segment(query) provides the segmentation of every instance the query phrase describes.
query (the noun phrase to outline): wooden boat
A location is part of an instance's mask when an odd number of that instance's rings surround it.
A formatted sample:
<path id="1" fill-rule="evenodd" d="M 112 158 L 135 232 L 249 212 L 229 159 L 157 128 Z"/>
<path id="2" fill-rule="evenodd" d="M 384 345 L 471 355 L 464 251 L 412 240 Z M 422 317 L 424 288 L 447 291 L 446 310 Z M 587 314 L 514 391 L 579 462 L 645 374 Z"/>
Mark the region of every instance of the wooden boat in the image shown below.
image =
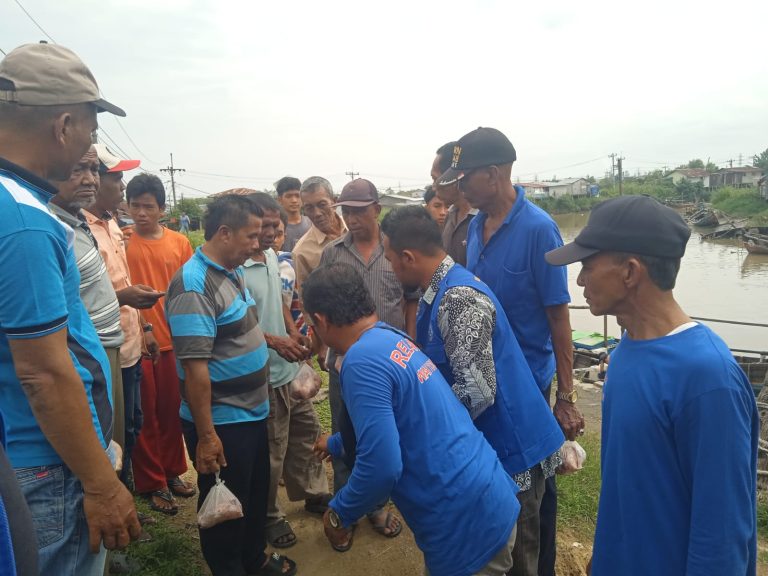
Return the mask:
<path id="1" fill-rule="evenodd" d="M 688 222 L 691 226 L 706 227 L 713 227 L 719 225 L 719 220 L 715 211 L 710 208 L 706 208 L 698 211 L 689 217 Z"/>
<path id="2" fill-rule="evenodd" d="M 768 235 L 753 233 L 745 233 L 743 236 L 745 249 L 752 254 L 768 254 Z"/>

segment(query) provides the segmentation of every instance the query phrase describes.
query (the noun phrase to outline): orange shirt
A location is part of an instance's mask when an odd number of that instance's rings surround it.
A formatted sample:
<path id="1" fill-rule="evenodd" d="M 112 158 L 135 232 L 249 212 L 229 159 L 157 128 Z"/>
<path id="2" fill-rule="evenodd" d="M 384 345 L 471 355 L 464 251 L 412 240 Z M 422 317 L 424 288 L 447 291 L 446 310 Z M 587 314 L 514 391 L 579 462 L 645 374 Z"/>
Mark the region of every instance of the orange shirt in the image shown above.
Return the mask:
<path id="1" fill-rule="evenodd" d="M 194 254 L 187 236 L 163 227 L 163 237 L 156 240 L 144 238 L 134 231 L 127 243 L 127 257 L 132 283 L 148 285 L 156 290 L 165 292 L 172 278 L 179 269 Z M 163 297 L 150 309 L 142 310 L 142 316 L 146 321 L 152 323 L 154 335 L 162 351 L 173 350 L 171 338 L 164 311 L 165 298 Z"/>
<path id="2" fill-rule="evenodd" d="M 96 216 L 87 210 L 82 210 L 93 235 L 96 239 L 100 253 L 106 265 L 113 287 L 116 292 L 131 286 L 128 265 L 126 260 L 124 235 L 113 218 L 106 220 Z M 121 326 L 125 336 L 124 344 L 120 348 L 121 368 L 129 368 L 136 364 L 140 358 L 144 341 L 139 314 L 137 310 L 128 306 L 120 306 Z"/>

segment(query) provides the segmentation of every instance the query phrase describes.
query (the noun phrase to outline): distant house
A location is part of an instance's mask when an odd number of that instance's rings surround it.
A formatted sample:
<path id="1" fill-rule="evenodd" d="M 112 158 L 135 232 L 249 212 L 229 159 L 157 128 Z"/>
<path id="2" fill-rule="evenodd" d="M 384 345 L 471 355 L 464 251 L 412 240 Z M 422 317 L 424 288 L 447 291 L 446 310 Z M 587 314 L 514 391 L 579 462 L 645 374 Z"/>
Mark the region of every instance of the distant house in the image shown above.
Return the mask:
<path id="1" fill-rule="evenodd" d="M 524 187 L 525 192 L 526 196 L 531 199 L 541 199 L 547 196 L 547 193 L 545 184 L 538 182 L 528 182 L 524 183 L 522 182 L 517 185 Z"/>
<path id="2" fill-rule="evenodd" d="M 701 183 L 704 188 L 710 188 L 711 178 L 710 172 L 704 169 L 694 168 L 678 168 L 667 174 L 665 178 L 671 178 L 674 185 L 677 185 L 680 181 L 685 181 L 693 183 Z"/>
<path id="3" fill-rule="evenodd" d="M 710 175 L 711 188 L 713 189 L 728 186 L 739 188 L 748 187 L 757 187 L 764 171 L 760 168 L 751 166 L 745 166 L 743 167 L 724 168 L 715 172 Z"/>
<path id="4" fill-rule="evenodd" d="M 384 207 L 392 207 L 414 205 L 419 205 L 423 204 L 423 197 L 415 197 L 398 194 L 388 194 L 380 196 L 379 201 L 380 205 Z"/>
<path id="5" fill-rule="evenodd" d="M 545 191 L 547 196 L 555 198 L 565 196 L 588 196 L 590 193 L 590 182 L 583 178 L 569 178 L 553 182 L 541 182 L 545 187 Z"/>

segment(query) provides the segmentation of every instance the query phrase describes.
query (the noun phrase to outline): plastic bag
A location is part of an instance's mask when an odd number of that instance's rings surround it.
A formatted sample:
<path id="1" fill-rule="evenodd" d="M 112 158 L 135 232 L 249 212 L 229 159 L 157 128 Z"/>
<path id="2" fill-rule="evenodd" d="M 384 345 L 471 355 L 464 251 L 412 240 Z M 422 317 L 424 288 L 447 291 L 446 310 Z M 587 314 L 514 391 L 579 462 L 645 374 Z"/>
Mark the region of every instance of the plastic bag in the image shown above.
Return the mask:
<path id="1" fill-rule="evenodd" d="M 307 400 L 312 398 L 317 395 L 321 387 L 321 382 L 320 375 L 316 373 L 312 367 L 305 363 L 303 363 L 299 371 L 289 385 L 290 387 L 289 392 L 292 399 L 299 400 Z"/>
<path id="2" fill-rule="evenodd" d="M 577 441 L 566 441 L 561 448 L 561 453 L 562 463 L 557 469 L 557 474 L 569 474 L 582 469 L 587 455 L 583 447 Z"/>
<path id="3" fill-rule="evenodd" d="M 209 528 L 223 522 L 243 517 L 242 505 L 235 495 L 226 487 L 217 472 L 216 475 L 216 482 L 207 495 L 198 513 L 197 520 L 200 528 Z"/>
<path id="4" fill-rule="evenodd" d="M 115 472 L 120 473 L 123 467 L 123 451 L 119 444 L 118 444 L 112 439 L 107 449 L 107 455 L 109 460 L 112 465 Z"/>

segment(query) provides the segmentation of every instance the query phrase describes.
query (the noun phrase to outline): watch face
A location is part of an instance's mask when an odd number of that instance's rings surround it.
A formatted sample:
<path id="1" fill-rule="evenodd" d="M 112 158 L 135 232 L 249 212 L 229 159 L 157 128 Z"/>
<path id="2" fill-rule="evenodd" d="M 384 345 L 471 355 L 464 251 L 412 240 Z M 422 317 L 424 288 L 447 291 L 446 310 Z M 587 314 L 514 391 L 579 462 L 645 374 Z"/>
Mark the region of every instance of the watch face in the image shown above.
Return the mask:
<path id="1" fill-rule="evenodd" d="M 340 521 L 338 516 L 335 511 L 331 509 L 329 512 L 329 521 L 331 525 L 334 529 L 338 529 L 340 526 Z"/>

